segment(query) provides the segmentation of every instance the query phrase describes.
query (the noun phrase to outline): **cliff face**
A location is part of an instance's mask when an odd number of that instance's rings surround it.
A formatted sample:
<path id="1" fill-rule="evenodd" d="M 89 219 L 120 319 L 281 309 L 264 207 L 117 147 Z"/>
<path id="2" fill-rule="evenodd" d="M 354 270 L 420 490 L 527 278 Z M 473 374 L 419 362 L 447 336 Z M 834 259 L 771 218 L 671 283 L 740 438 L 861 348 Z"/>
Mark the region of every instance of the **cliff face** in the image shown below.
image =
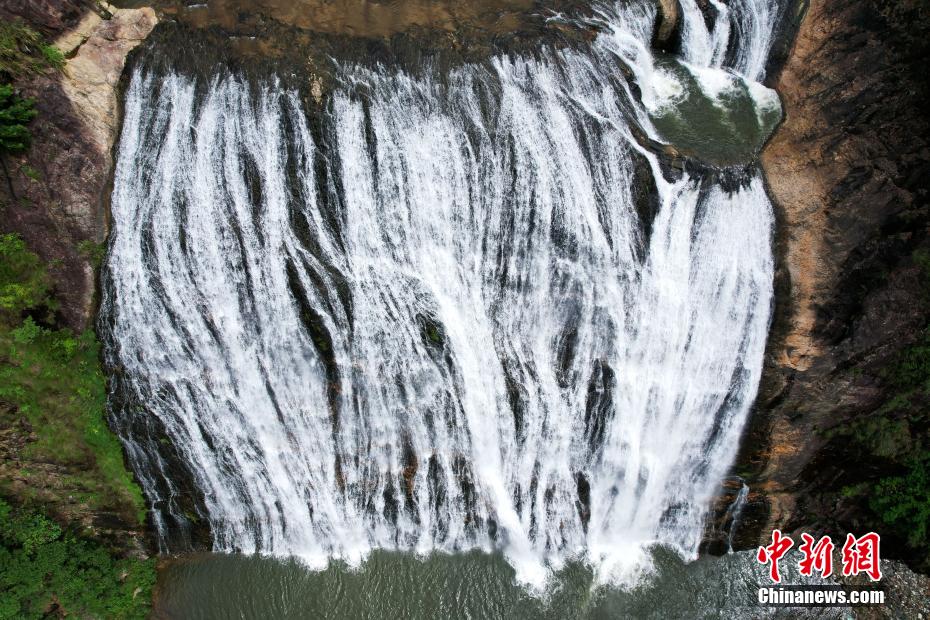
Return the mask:
<path id="1" fill-rule="evenodd" d="M 128 53 L 149 34 L 157 21 L 152 9 L 112 9 L 100 4 L 92 12 L 79 0 L 66 0 L 59 2 L 12 2 L 0 9 L 0 18 L 9 19 L 19 18 L 38 29 L 64 53 L 67 60 L 63 71 L 21 80 L 18 85 L 24 94 L 36 100 L 37 120 L 32 124 L 33 142 L 28 152 L 11 163 L 15 200 L 4 194 L 5 209 L 2 231 L 19 233 L 50 267 L 64 323 L 77 330 L 88 326 L 93 318 L 94 264 L 106 234 L 105 187 L 109 178 L 118 123 L 117 85 Z"/>
<path id="2" fill-rule="evenodd" d="M 929 86 L 924 69 L 930 31 L 927 5 L 917 0 L 811 0 L 792 50 L 774 85 L 783 98 L 786 120 L 762 154 L 762 161 L 779 218 L 777 287 L 779 292 L 761 392 L 737 467 L 752 487 L 742 529 L 736 533 L 737 546 L 752 547 L 777 527 L 842 535 L 875 530 L 883 535 L 883 551 L 927 570 L 928 531 L 920 532 L 920 505 L 926 506 L 930 356 L 926 329 L 930 318 L 930 273 L 927 192 L 930 181 L 930 156 L 925 109 Z"/>
<path id="3" fill-rule="evenodd" d="M 20 315 L 9 324 L 0 320 L 0 491 L 14 503 L 34 504 L 67 526 L 119 548 L 142 552 L 146 533 L 141 523 L 142 498 L 122 464 L 120 445 L 105 427 L 104 382 L 95 341 L 90 334 L 75 335 L 89 327 L 94 317 L 95 269 L 106 233 L 106 197 L 118 124 L 118 84 L 127 54 L 149 34 L 156 22 L 152 9 L 118 10 L 77 0 L 36 1 L 0 2 L 0 20 L 18 20 L 38 31 L 66 56 L 63 70 L 15 77 L 13 85 L 25 96 L 34 98 L 38 117 L 29 125 L 33 138 L 30 149 L 20 157 L 5 156 L 13 187 L 13 197 L 4 181 L 0 190 L 0 233 L 18 233 L 40 258 L 42 275 L 47 270 L 60 311 L 53 319 L 29 309 L 47 329 L 28 339 L 12 342 L 10 329 L 19 327 Z M 62 342 L 71 348 L 63 355 L 49 353 Z"/>

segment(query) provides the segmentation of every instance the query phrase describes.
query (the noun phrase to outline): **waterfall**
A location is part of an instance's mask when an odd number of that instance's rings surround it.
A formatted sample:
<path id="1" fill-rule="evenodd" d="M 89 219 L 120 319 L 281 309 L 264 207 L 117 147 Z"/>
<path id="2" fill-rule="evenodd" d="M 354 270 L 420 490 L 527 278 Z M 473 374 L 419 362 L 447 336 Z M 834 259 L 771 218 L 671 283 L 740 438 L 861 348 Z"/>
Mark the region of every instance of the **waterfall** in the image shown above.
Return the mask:
<path id="1" fill-rule="evenodd" d="M 163 550 L 184 546 L 178 526 L 206 518 L 215 549 L 301 557 L 314 567 L 336 557 L 357 564 L 374 548 L 414 551 L 502 550 L 523 582 L 538 584 L 570 558 L 590 562 L 604 581 L 629 582 L 648 568 L 648 546 L 662 543 L 695 558 L 707 505 L 730 464 L 759 381 L 772 295 L 771 210 L 761 179 L 751 175 L 724 186 L 708 173 L 669 173 L 637 135 L 661 141 L 651 115 L 673 108 L 684 86 L 653 60 L 649 45 L 655 10 L 650 2 L 601 10 L 601 32 L 588 50 L 543 48 L 534 58 L 511 55 L 416 75 L 378 65 L 335 62 L 336 86 L 319 109 L 306 106 L 298 93 L 271 77 L 256 84 L 233 72 L 220 71 L 209 80 L 138 64 L 128 87 L 112 200 L 113 228 L 105 272 L 102 328 L 112 380 L 111 416 L 152 506 Z M 723 73 L 719 38 L 686 10 L 687 29 L 702 30 L 708 51 L 682 55 L 692 65 Z M 203 501 L 202 515 L 185 513 L 171 458 L 183 464 Z M 743 23 L 742 9 L 733 6 L 719 18 Z"/>
<path id="2" fill-rule="evenodd" d="M 728 507 L 727 512 L 724 518 L 724 523 L 728 522 L 729 526 L 727 536 L 727 542 L 728 552 L 733 553 L 733 542 L 735 534 L 740 524 L 740 520 L 748 498 L 750 487 L 740 478 L 741 484 L 740 489 L 732 504 Z"/>
<path id="3" fill-rule="evenodd" d="M 734 48 L 733 68 L 749 79 L 761 81 L 765 76 L 765 65 L 773 42 L 773 38 L 778 19 L 781 15 L 781 3 L 768 0 L 730 0 L 730 10 L 734 16 L 732 27 L 739 42 Z"/>

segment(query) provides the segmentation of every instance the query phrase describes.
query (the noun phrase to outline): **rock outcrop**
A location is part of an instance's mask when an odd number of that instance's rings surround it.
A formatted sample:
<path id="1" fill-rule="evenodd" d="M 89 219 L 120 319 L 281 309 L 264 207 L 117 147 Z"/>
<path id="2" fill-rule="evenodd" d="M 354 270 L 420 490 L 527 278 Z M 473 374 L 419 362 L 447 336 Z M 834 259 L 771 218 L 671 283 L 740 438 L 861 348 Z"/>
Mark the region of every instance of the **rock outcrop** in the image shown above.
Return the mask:
<path id="1" fill-rule="evenodd" d="M 33 137 L 32 147 L 12 165 L 15 199 L 3 196 L 7 204 L 2 231 L 20 233 L 49 265 L 60 301 L 63 322 L 75 329 L 88 327 L 93 318 L 94 260 L 99 257 L 106 234 L 106 189 L 111 172 L 113 146 L 117 137 L 119 109 L 117 87 L 127 55 L 149 34 L 157 22 L 153 9 L 114 9 L 99 4 L 94 11 L 85 10 L 80 0 L 48 4 L 11 4 L 3 9 L 42 29 L 67 58 L 64 70 L 20 80 L 21 91 L 35 99 L 38 116 L 32 127 Z"/>
<path id="2" fill-rule="evenodd" d="M 679 32 L 680 20 L 680 8 L 677 0 L 658 0 L 658 6 L 653 44 L 660 49 L 666 49 L 673 45 L 675 39 Z"/>
<path id="3" fill-rule="evenodd" d="M 929 91 L 924 65 L 930 35 L 925 5 L 917 1 L 811 0 L 791 53 L 775 84 L 783 99 L 787 117 L 761 157 L 779 219 L 778 301 L 757 408 L 736 469 L 752 486 L 736 546 L 751 547 L 777 527 L 842 535 L 872 529 L 882 533 L 885 551 L 926 570 L 930 561 L 905 522 L 877 509 L 873 492 L 887 479 L 907 476 L 911 464 L 928 450 L 926 386 L 910 385 L 910 375 L 928 377 L 920 350 L 930 318 L 930 263 L 927 259 L 930 170 L 927 118 L 922 111 Z"/>

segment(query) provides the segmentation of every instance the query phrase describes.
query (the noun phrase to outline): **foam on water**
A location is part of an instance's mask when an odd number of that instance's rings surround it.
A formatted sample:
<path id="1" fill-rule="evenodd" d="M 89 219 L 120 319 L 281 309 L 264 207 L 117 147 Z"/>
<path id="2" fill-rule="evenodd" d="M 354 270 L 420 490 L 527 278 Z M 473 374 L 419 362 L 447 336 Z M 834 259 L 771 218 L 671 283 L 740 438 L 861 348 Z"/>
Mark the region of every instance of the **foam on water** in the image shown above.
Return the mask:
<path id="1" fill-rule="evenodd" d="M 164 550 L 182 546 L 177 528 L 189 522 L 165 446 L 186 466 L 202 499 L 215 550 L 298 556 L 317 568 L 336 557 L 357 566 L 375 548 L 423 553 L 501 548 L 523 582 L 541 586 L 551 572 L 573 557 L 593 564 L 600 580 L 632 584 L 649 566 L 647 547 L 659 543 L 695 558 L 708 501 L 730 465 L 759 380 L 772 296 L 771 207 L 759 177 L 727 189 L 686 174 L 668 181 L 655 156 L 633 140 L 633 126 L 658 139 L 648 112 L 675 97 L 649 51 L 654 8 L 626 3 L 601 14 L 609 27 L 587 51 L 542 51 L 537 59 L 509 57 L 453 69 L 441 80 L 377 66 L 340 65 L 324 117 L 311 120 L 298 95 L 270 79 L 258 87 L 229 72 L 202 83 L 179 72 L 136 68 L 128 88 L 113 194 L 113 231 L 105 275 L 103 307 L 107 360 L 114 376 L 113 418 L 148 497 Z M 718 66 L 720 41 L 685 57 L 694 65 Z M 618 73 L 621 62 L 631 70 L 642 99 Z"/>

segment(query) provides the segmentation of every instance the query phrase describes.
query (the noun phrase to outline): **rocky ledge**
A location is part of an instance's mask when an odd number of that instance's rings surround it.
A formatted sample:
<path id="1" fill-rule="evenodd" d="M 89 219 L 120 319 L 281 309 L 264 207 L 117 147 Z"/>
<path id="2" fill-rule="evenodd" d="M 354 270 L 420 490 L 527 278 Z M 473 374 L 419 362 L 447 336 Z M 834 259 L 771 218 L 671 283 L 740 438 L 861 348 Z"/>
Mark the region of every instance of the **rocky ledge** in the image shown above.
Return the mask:
<path id="1" fill-rule="evenodd" d="M 930 497 L 928 493 L 930 406 L 930 241 L 928 237 L 928 186 L 930 182 L 930 148 L 924 106 L 930 91 L 924 67 L 930 32 L 927 5 L 915 0 L 811 0 L 792 51 L 774 85 L 782 96 L 787 118 L 761 156 L 779 221 L 776 310 L 759 400 L 735 470 L 752 486 L 735 541 L 737 548 L 755 546 L 775 528 L 832 534 L 881 532 L 885 557 L 898 557 L 917 570 L 930 570 Z"/>
<path id="2" fill-rule="evenodd" d="M 35 3 L 29 1 L 9 3 L 0 9 L 0 18 L 21 19 L 39 29 L 64 53 L 66 60 L 63 71 L 22 79 L 19 85 L 24 94 L 35 99 L 38 116 L 32 127 L 33 141 L 30 150 L 10 166 L 16 198 L 6 209 L 2 231 L 19 233 L 49 266 L 61 307 L 62 321 L 76 330 L 89 326 L 94 316 L 95 260 L 99 257 L 107 228 L 107 186 L 112 166 L 112 153 L 119 125 L 117 88 L 128 53 L 150 33 L 157 22 L 153 9 L 117 9 L 104 4 L 95 4 L 92 11 L 80 0 Z"/>

